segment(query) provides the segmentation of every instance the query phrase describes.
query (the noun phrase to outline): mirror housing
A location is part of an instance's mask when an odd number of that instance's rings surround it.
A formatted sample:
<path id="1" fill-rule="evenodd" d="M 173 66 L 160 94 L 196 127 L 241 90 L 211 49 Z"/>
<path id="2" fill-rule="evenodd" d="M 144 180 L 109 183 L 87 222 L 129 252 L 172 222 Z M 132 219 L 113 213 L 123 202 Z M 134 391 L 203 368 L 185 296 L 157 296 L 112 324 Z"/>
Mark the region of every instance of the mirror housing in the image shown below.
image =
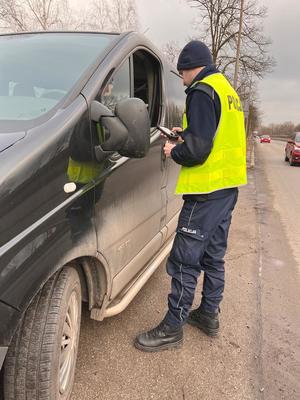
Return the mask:
<path id="1" fill-rule="evenodd" d="M 115 115 L 104 105 L 94 100 L 91 105 L 91 119 L 95 122 L 100 123 L 103 130 L 105 140 L 101 145 L 95 146 L 95 155 L 98 162 L 101 162 L 112 154 L 117 151 L 120 155 L 131 158 L 143 158 L 147 153 L 150 146 L 150 120 L 146 104 L 140 98 L 128 98 L 117 103 L 115 110 Z"/>
<path id="2" fill-rule="evenodd" d="M 91 119 L 95 122 L 100 124 L 104 132 L 104 142 L 94 148 L 95 152 L 95 156 L 98 162 L 102 162 L 108 157 L 116 151 L 119 151 L 125 143 L 128 138 L 128 131 L 125 125 L 113 114 L 111 110 L 101 103 L 97 101 L 93 101 L 91 105 Z"/>
<path id="3" fill-rule="evenodd" d="M 114 115 L 110 109 L 101 103 L 95 100 L 91 103 L 90 115 L 91 113 L 91 119 L 95 122 L 99 122 L 102 117 L 114 117 Z"/>
<path id="4" fill-rule="evenodd" d="M 150 145 L 150 127 L 151 127 L 149 115 L 146 104 L 140 98 L 129 98 L 123 100 L 116 105 L 115 114 L 123 123 L 127 128 L 129 133 L 128 138 L 119 153 L 125 157 L 136 158 L 142 158 L 148 153 Z"/>

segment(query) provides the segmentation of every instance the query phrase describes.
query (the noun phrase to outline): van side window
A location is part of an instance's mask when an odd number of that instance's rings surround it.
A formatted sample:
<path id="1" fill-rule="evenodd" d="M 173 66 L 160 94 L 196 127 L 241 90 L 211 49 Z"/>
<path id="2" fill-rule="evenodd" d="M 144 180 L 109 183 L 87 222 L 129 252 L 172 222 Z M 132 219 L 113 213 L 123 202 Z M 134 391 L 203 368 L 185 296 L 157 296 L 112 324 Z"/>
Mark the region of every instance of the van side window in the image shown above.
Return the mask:
<path id="1" fill-rule="evenodd" d="M 157 59 L 149 53 L 144 50 L 138 50 L 133 55 L 133 73 L 134 77 L 133 88 L 133 96 L 140 98 L 147 104 L 152 128 L 159 124 L 161 99 L 161 86 L 160 65 Z"/>
<path id="2" fill-rule="evenodd" d="M 171 71 L 169 75 L 168 84 L 169 110 L 168 108 L 168 123 L 169 127 L 180 126 L 182 125 L 182 116 L 185 106 L 185 101 L 186 97 L 185 90 L 182 79 L 176 72 Z"/>
<path id="3" fill-rule="evenodd" d="M 119 69 L 108 82 L 102 92 L 101 97 L 101 102 L 110 109 L 114 111 L 116 104 L 120 101 L 127 98 L 131 97 L 130 82 L 130 64 L 128 58 L 122 65 Z"/>
<path id="4" fill-rule="evenodd" d="M 116 104 L 123 99 L 131 97 L 136 97 L 142 99 L 146 104 L 148 108 L 151 123 L 151 127 L 155 127 L 159 124 L 161 103 L 161 83 L 160 64 L 157 59 L 145 50 L 138 50 L 132 54 L 112 76 L 102 91 L 100 101 L 114 112 Z"/>

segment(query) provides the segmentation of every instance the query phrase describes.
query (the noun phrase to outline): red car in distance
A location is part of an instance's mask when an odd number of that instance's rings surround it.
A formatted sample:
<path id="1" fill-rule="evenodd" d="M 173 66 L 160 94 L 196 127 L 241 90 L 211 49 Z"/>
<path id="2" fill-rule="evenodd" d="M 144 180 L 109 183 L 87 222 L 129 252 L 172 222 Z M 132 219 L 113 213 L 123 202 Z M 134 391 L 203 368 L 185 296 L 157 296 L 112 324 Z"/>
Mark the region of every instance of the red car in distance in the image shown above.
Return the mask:
<path id="1" fill-rule="evenodd" d="M 289 161 L 289 164 L 292 166 L 298 164 L 300 165 L 300 132 L 296 132 L 294 139 L 289 139 L 286 145 L 285 150 L 285 161 Z"/>
<path id="2" fill-rule="evenodd" d="M 269 135 L 262 135 L 260 138 L 260 143 L 271 143 L 271 139 Z"/>

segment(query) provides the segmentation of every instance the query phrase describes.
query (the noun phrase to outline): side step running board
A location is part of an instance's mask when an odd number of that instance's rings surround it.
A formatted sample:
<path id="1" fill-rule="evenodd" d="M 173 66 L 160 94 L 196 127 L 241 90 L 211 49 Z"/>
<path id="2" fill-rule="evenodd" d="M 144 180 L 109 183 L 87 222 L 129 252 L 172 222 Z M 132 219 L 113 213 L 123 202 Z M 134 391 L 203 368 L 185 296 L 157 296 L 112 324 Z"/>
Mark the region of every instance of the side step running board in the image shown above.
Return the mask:
<path id="1" fill-rule="evenodd" d="M 168 255 L 172 247 L 174 237 L 172 237 L 168 243 L 163 248 L 160 253 L 137 279 L 118 303 L 110 306 L 104 311 L 104 318 L 113 316 L 118 314 L 124 310 L 129 304 L 148 280 L 151 276 L 157 269 Z"/>

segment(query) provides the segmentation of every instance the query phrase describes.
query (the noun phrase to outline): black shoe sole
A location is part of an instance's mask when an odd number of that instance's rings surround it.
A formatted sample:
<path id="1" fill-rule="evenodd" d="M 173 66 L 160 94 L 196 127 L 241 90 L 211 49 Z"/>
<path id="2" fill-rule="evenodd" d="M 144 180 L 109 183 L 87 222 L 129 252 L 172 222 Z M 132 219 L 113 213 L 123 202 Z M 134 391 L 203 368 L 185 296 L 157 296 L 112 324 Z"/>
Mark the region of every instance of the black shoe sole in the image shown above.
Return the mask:
<path id="1" fill-rule="evenodd" d="M 187 323 L 191 325 L 196 327 L 203 332 L 208 336 L 213 337 L 217 337 L 220 330 L 216 329 L 205 327 L 201 325 L 197 322 L 193 320 L 188 318 L 187 321 Z"/>
<path id="2" fill-rule="evenodd" d="M 173 343 L 169 343 L 156 347 L 152 347 L 141 345 L 138 341 L 134 341 L 134 346 L 138 349 L 145 352 L 156 352 L 170 349 L 179 348 L 180 348 L 183 342 L 183 339 Z"/>

